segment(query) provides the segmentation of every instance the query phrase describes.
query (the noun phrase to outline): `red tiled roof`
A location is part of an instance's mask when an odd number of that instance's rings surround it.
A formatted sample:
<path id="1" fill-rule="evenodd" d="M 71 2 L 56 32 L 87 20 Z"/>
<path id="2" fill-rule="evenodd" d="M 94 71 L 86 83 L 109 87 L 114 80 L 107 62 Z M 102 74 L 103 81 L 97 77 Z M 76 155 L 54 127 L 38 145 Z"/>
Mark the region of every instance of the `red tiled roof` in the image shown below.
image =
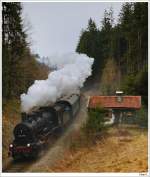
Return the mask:
<path id="1" fill-rule="evenodd" d="M 141 96 L 122 96 L 122 101 L 118 102 L 120 101 L 117 100 L 118 96 L 91 96 L 89 100 L 88 107 L 89 108 L 101 107 L 108 108 L 127 108 L 140 109 L 141 107 Z"/>

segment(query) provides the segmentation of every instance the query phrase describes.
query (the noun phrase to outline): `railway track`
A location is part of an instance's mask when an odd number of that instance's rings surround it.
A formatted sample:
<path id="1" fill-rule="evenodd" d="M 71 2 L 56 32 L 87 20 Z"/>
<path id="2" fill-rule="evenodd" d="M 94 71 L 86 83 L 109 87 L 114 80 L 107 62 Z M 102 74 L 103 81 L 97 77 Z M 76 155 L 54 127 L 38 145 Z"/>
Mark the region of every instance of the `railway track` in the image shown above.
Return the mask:
<path id="1" fill-rule="evenodd" d="M 47 152 L 47 150 L 51 148 L 52 144 L 56 142 L 58 138 L 58 136 L 53 137 L 55 136 L 51 137 L 51 141 L 50 139 L 51 144 L 49 144 L 45 147 L 46 148 L 42 150 L 36 159 L 24 159 L 17 161 L 13 161 L 13 160 L 9 162 L 5 168 L 4 167 L 2 171 L 8 173 L 13 173 L 24 172 L 33 164 L 41 159 L 43 155 Z"/>
<path id="2" fill-rule="evenodd" d="M 59 141 L 63 135 L 67 130 L 67 128 L 62 134 L 54 135 L 49 137 L 49 145 L 48 143 L 40 153 L 36 159 L 24 159 L 17 161 L 13 161 L 13 160 L 8 163 L 7 166 L 2 169 L 3 172 L 8 173 L 12 173 L 27 172 L 27 171 L 30 167 L 31 166 L 35 163 L 36 163 L 45 156 L 47 152 L 51 150 L 51 148 L 55 147 L 55 143 L 57 143 L 57 139 Z M 69 126 L 71 126 L 70 124 Z"/>
<path id="3" fill-rule="evenodd" d="M 52 140 L 50 140 L 51 143 L 49 145 L 40 157 L 35 160 L 30 161 L 18 162 L 11 161 L 2 171 L 6 173 L 33 172 L 37 172 L 40 167 L 45 165 L 45 163 L 50 165 L 51 166 L 57 159 L 62 158 L 62 157 L 67 145 L 68 145 L 71 140 L 71 136 L 72 132 L 76 131 L 76 129 L 79 129 L 80 125 L 84 124 L 83 123 L 86 119 L 86 107 L 87 97 L 88 95 L 92 95 L 93 93 L 90 89 L 84 90 L 83 88 L 82 93 L 83 93 L 81 101 L 81 108 L 76 118 L 75 119 L 62 135 L 57 137 L 53 137 Z M 94 93 L 96 91 L 95 86 L 93 86 Z"/>
<path id="4" fill-rule="evenodd" d="M 28 161 L 22 162 L 17 162 L 11 161 L 7 166 L 4 170 L 3 168 L 3 172 L 10 173 L 15 173 L 22 172 L 34 162 L 26 162 Z"/>

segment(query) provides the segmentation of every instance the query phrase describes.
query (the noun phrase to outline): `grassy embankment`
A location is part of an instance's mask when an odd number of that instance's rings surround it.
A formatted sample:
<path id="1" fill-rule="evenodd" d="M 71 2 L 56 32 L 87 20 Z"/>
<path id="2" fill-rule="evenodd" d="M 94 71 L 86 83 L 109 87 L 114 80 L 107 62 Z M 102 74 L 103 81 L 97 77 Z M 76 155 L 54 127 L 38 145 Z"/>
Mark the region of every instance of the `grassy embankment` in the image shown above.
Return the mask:
<path id="1" fill-rule="evenodd" d="M 6 164 L 9 159 L 8 156 L 8 151 L 9 145 L 12 141 L 13 137 L 13 130 L 15 125 L 19 122 L 20 122 L 20 101 L 16 99 L 14 99 L 10 101 L 6 101 L 8 102 L 3 106 L 3 110 L 2 127 L 2 153 L 3 167 Z"/>
<path id="2" fill-rule="evenodd" d="M 147 172 L 148 166 L 148 150 L 147 133 L 147 129 L 142 129 L 137 125 L 129 125 L 122 124 L 118 126 L 110 126 L 106 128 L 104 124 L 104 120 L 105 110 L 97 109 L 89 111 L 87 122 L 80 131 L 81 132 L 76 133 L 72 139 L 72 144 L 71 142 L 70 150 L 66 151 L 65 158 L 59 162 L 52 168 L 47 167 L 46 171 L 51 172 Z"/>
<path id="3" fill-rule="evenodd" d="M 65 157 L 62 161 L 60 161 L 51 169 L 47 168 L 46 171 L 49 172 L 147 172 L 148 168 L 148 149 L 147 134 L 147 130 L 141 129 L 137 127 L 131 127 L 121 127 L 120 128 L 114 127 L 109 128 L 106 133 L 105 133 L 98 139 L 92 143 L 89 141 L 85 143 L 83 138 L 81 142 L 81 135 L 77 135 L 74 141 L 77 143 L 74 143 L 70 150 L 66 152 Z"/>
<path id="4" fill-rule="evenodd" d="M 2 110 L 3 114 L 2 125 L 2 154 L 3 164 L 4 166 L 7 162 L 9 158 L 8 157 L 8 149 L 9 145 L 12 141 L 13 137 L 13 130 L 16 124 L 21 121 L 20 108 L 20 99 L 17 99 L 13 98 L 9 100 L 6 100 L 4 97 L 3 100 L 3 106 Z M 35 62 L 29 65 L 31 66 L 29 67 L 35 67 L 34 64 L 36 65 L 36 68 L 32 69 L 28 67 L 27 68 L 28 70 L 33 71 L 34 77 L 28 77 L 31 78 L 34 80 L 43 80 L 47 79 L 47 77 L 50 72 L 49 68 L 46 65 L 38 63 L 36 61 L 32 60 L 29 62 Z M 29 71 L 26 73 L 30 73 Z"/>

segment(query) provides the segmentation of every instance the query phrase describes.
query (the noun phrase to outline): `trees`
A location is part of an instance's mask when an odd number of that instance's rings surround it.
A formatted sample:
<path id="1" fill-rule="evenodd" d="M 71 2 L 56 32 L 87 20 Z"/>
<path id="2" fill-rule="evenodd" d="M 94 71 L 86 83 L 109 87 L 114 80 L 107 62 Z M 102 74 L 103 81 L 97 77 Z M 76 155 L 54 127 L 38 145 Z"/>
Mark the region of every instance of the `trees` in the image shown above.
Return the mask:
<path id="1" fill-rule="evenodd" d="M 93 74 L 94 76 L 97 70 L 99 60 L 98 62 L 99 51 L 98 38 L 99 33 L 98 35 L 98 30 L 94 21 L 90 18 L 88 22 L 88 26 L 87 29 L 82 31 L 81 34 L 78 45 L 77 46 L 76 51 L 79 53 L 84 53 L 88 55 L 89 57 L 93 57 L 95 60 L 93 66 Z"/>
<path id="2" fill-rule="evenodd" d="M 120 80 L 119 76 L 120 78 L 120 72 L 119 68 L 118 68 L 116 63 L 113 58 L 109 58 L 111 59 L 108 59 L 103 70 L 101 78 L 101 83 L 103 84 L 100 84 L 100 88 L 103 95 L 112 95 L 114 94 L 116 90 L 119 85 Z"/>
<path id="3" fill-rule="evenodd" d="M 82 31 L 76 51 L 80 53 L 85 53 L 89 56 L 95 58 L 93 70 L 94 75 L 91 77 L 100 76 L 104 82 L 104 73 L 112 72 L 113 68 L 109 70 L 107 70 L 109 64 L 110 57 L 117 65 L 115 68 L 113 64 L 111 65 L 120 72 L 121 78 L 116 76 L 116 80 L 120 79 L 122 81 L 122 85 L 126 84 L 126 90 L 128 94 L 139 94 L 143 96 L 144 103 L 147 104 L 146 100 L 148 80 L 147 81 L 148 49 L 148 2 L 138 2 L 136 3 L 124 3 L 121 10 L 119 17 L 119 23 L 115 25 L 113 23 L 113 12 L 112 8 L 108 11 L 105 10 L 103 19 L 102 20 L 102 25 L 101 29 L 98 29 L 93 21 L 90 18 L 87 29 Z M 108 92 L 112 93 L 112 89 L 114 90 L 115 88 L 109 87 L 110 91 Z M 116 85 L 116 90 L 119 85 Z"/>
<path id="4" fill-rule="evenodd" d="M 29 86 L 33 83 L 35 79 L 41 78 L 42 75 L 40 69 L 40 64 L 38 64 L 36 60 L 34 55 L 31 52 L 28 44 L 26 39 L 27 37 L 26 32 L 24 31 L 22 18 L 21 17 L 22 10 L 21 3 L 12 2 L 6 3 L 8 2 L 3 2 L 2 5 L 2 84 L 2 92 L 3 100 L 5 99 L 9 99 L 13 97 L 19 97 L 21 93 L 25 92 Z M 48 73 L 46 72 L 48 71 L 43 69 L 44 73 Z"/>
<path id="5" fill-rule="evenodd" d="M 122 57 L 122 64 L 124 65 L 121 69 L 123 76 L 124 80 L 122 81 L 122 85 L 125 92 L 125 93 L 137 95 L 142 95 L 142 100 L 145 105 L 148 105 L 148 73 L 148 65 L 147 67 L 148 59 L 148 7 L 148 3 L 126 3 L 123 7 L 121 13 L 120 20 L 121 32 L 123 37 L 126 44 L 126 49 Z M 124 70 L 122 69 L 125 68 Z"/>
<path id="6" fill-rule="evenodd" d="M 112 57 L 113 39 L 112 41 L 113 33 L 113 24 L 114 20 L 113 15 L 113 11 L 111 7 L 109 11 L 105 10 L 103 19 L 102 20 L 102 27 L 100 31 L 99 41 L 101 42 L 102 54 L 102 56 L 100 56 L 104 59 L 102 60 L 107 60 L 107 58 Z"/>
<path id="7" fill-rule="evenodd" d="M 133 73 L 137 72 L 141 70 L 141 66 L 144 69 L 148 59 L 147 57 L 148 51 L 148 35 L 148 4 L 146 3 L 127 3 L 123 5 L 120 15 L 120 22 L 121 32 L 123 37 L 126 44 L 126 48 L 127 48 L 124 54 L 123 60 L 126 65 L 127 69 L 127 73 Z"/>
<path id="8" fill-rule="evenodd" d="M 23 30 L 23 26 L 21 16 L 21 8 L 22 10 L 20 3 L 7 3 L 6 2 L 2 3 L 2 5 L 3 9 L 2 10 L 3 21 L 2 25 L 3 37 L 2 45 L 3 53 L 3 60 L 2 64 L 3 70 L 2 77 L 3 75 L 3 96 L 5 97 L 9 97 L 15 95 L 14 90 L 19 83 L 18 84 L 17 70 L 19 66 L 19 63 L 23 56 L 25 52 L 26 45 L 26 35 Z"/>
<path id="9" fill-rule="evenodd" d="M 121 88 L 126 94 L 133 95 L 141 95 L 142 97 L 142 103 L 147 106 L 148 104 L 148 73 L 147 69 L 143 70 L 142 70 L 135 75 L 136 74 L 132 74 L 125 76 L 125 77 L 122 83 Z"/>
<path id="10" fill-rule="evenodd" d="M 107 57 L 111 55 L 111 47 L 112 43 L 110 43 L 111 39 L 112 38 L 111 33 L 113 22 L 113 12 L 112 7 L 109 11 L 105 11 L 104 17 L 102 21 L 102 27 L 101 31 L 98 29 L 94 21 L 90 18 L 88 22 L 88 26 L 86 30 L 82 30 L 76 50 L 79 53 L 84 53 L 88 55 L 89 57 L 93 57 L 95 60 L 94 59 L 93 70 L 93 77 L 95 77 L 98 73 L 101 74 L 102 69 L 104 65 L 104 61 Z"/>

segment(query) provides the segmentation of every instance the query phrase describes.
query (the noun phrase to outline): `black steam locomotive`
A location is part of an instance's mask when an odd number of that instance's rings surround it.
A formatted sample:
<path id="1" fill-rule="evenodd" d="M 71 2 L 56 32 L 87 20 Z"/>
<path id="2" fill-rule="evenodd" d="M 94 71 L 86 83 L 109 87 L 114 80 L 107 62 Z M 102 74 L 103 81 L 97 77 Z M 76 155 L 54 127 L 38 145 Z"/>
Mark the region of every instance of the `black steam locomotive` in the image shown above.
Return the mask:
<path id="1" fill-rule="evenodd" d="M 23 157 L 36 157 L 37 155 L 41 150 L 48 142 L 47 142 L 49 137 L 56 132 L 57 132 L 64 129 L 73 119 L 76 115 L 80 108 L 80 96 L 76 94 L 72 94 L 71 96 L 64 97 L 56 102 L 53 106 L 40 107 L 40 108 L 35 111 L 33 111 L 30 114 L 22 113 L 22 119 L 21 123 L 17 124 L 14 129 L 13 134 L 14 132 L 14 139 L 12 144 L 10 144 L 9 149 L 9 155 L 13 157 L 15 159 L 19 159 Z"/>

